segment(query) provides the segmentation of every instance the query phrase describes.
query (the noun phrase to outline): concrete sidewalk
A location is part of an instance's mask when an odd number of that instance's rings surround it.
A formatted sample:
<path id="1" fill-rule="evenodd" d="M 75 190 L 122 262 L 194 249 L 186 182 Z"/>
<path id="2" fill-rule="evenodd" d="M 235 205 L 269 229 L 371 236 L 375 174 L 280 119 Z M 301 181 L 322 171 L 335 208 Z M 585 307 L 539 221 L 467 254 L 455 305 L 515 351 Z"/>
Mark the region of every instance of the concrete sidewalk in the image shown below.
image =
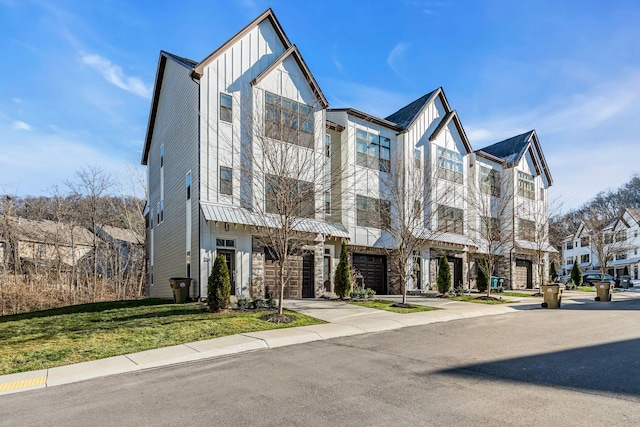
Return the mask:
<path id="1" fill-rule="evenodd" d="M 82 381 L 115 374 L 131 372 L 251 351 L 274 348 L 308 342 L 401 328 L 475 317 L 495 315 L 540 308 L 541 298 L 504 297 L 515 302 L 509 304 L 491 305 L 452 301 L 445 299 L 410 296 L 407 301 L 413 304 L 430 306 L 442 309 L 434 311 L 400 314 L 353 305 L 340 301 L 331 301 L 320 299 L 285 300 L 285 308 L 326 321 L 326 324 L 264 331 L 229 336 L 168 347 L 59 367 L 10 375 L 0 376 L 0 395 L 10 393 Z M 591 294 L 582 292 L 564 292 L 562 305 L 575 303 L 570 298 L 577 298 L 576 304 L 583 304 Z M 640 292 L 614 293 L 614 300 L 640 299 Z M 378 298 L 399 301 L 401 296 L 381 296 Z M 598 304 L 612 304 L 610 301 Z"/>

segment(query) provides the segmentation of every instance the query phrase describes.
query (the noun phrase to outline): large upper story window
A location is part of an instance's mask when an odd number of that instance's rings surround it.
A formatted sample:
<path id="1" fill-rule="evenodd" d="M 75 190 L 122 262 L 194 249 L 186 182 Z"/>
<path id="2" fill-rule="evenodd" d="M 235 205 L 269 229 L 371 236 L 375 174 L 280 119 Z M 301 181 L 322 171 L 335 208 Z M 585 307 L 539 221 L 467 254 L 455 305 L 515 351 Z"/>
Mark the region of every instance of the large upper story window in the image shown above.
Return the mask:
<path id="1" fill-rule="evenodd" d="M 463 209 L 451 207 L 446 205 L 438 205 L 438 232 L 448 232 L 458 234 L 464 234 L 464 214 Z"/>
<path id="2" fill-rule="evenodd" d="M 534 177 L 531 175 L 521 171 L 518 171 L 518 195 L 535 201 L 535 188 Z"/>
<path id="3" fill-rule="evenodd" d="M 485 194 L 489 194 L 496 197 L 500 197 L 500 172 L 494 169 L 489 168 L 481 165 L 480 172 L 480 187 L 481 191 Z"/>
<path id="4" fill-rule="evenodd" d="M 489 241 L 494 241 L 499 240 L 500 236 L 500 230 L 498 220 L 496 217 L 482 216 L 480 220 L 481 220 L 481 237 Z"/>
<path id="5" fill-rule="evenodd" d="M 535 241 L 535 235 L 536 229 L 535 222 L 530 220 L 520 219 L 519 222 L 519 239 L 529 241 Z"/>
<path id="6" fill-rule="evenodd" d="M 620 230 L 616 232 L 615 239 L 616 242 L 622 242 L 627 240 L 627 231 L 625 230 Z"/>
<path id="7" fill-rule="evenodd" d="M 459 153 L 439 146 L 437 151 L 438 155 L 438 178 L 444 179 L 450 181 L 460 184 L 463 184 L 463 156 Z"/>
<path id="8" fill-rule="evenodd" d="M 580 238 L 580 246 L 583 247 L 588 247 L 590 243 L 590 241 L 589 236 L 584 236 Z"/>
<path id="9" fill-rule="evenodd" d="M 307 105 L 269 92 L 265 92 L 265 135 L 270 138 L 276 139 L 295 144 L 308 148 L 314 148 L 314 127 L 313 108 Z"/>
<path id="10" fill-rule="evenodd" d="M 295 180 L 295 179 L 270 174 L 265 176 L 265 211 L 269 213 L 283 215 L 289 215 L 307 218 L 313 218 L 315 215 L 315 193 L 313 184 L 309 182 Z"/>
<path id="11" fill-rule="evenodd" d="M 357 213 L 357 226 L 381 228 L 388 228 L 390 224 L 390 202 L 388 201 L 368 197 L 360 195 L 357 195 L 356 205 Z"/>
<path id="12" fill-rule="evenodd" d="M 356 134 L 356 164 L 358 165 L 385 172 L 390 172 L 390 139 L 385 137 L 367 132 L 363 130 L 357 129 Z"/>
<path id="13" fill-rule="evenodd" d="M 588 254 L 583 254 L 582 256 L 581 254 L 580 261 L 582 263 L 586 263 L 590 262 L 590 255 Z"/>

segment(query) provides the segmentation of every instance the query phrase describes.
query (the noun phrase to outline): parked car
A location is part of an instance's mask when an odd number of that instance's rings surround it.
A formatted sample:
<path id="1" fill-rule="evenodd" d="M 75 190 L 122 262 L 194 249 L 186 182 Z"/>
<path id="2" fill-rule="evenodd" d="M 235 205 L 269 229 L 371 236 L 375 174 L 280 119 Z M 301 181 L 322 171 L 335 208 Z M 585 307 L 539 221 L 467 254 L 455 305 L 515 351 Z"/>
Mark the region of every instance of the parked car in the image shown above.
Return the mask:
<path id="1" fill-rule="evenodd" d="M 615 281 L 615 286 L 619 286 L 620 280 L 608 274 L 604 274 L 604 280 L 600 271 L 587 271 L 583 272 L 582 279 L 583 285 L 588 286 L 592 286 L 593 282 L 606 281 Z"/>

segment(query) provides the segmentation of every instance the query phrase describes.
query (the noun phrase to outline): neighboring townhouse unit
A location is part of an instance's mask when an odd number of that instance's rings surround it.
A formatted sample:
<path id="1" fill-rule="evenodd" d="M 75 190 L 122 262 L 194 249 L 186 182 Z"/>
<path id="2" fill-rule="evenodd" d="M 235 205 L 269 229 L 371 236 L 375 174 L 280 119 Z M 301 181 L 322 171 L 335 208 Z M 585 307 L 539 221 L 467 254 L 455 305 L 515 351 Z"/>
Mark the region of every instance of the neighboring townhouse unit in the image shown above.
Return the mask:
<path id="1" fill-rule="evenodd" d="M 493 238 L 496 242 L 493 248 L 499 256 L 496 269 L 492 274 L 506 279 L 507 286 L 513 289 L 537 288 L 548 278 L 549 254 L 558 252 L 549 243 L 548 189 L 553 183 L 551 176 L 536 133 L 532 130 L 486 147 L 475 152 L 477 160 L 475 170 L 478 175 L 479 188 L 474 199 L 476 208 L 469 214 L 482 224 L 476 231 L 480 231 L 488 225 L 496 227 Z M 477 237 L 486 242 L 486 232 Z M 479 216 L 490 217 L 489 221 L 483 220 Z"/>
<path id="2" fill-rule="evenodd" d="M 285 297 L 314 297 L 333 290 L 333 275 L 344 240 L 356 278 L 378 293 L 397 293 L 402 290 L 393 260 L 396 241 L 391 230 L 399 224 L 399 211 L 407 207 L 421 219 L 411 232 L 424 241 L 411 257 L 409 289 L 430 289 L 435 283 L 439 258 L 446 257 L 452 268 L 453 286 L 467 286 L 474 274 L 474 262 L 487 248 L 478 237 L 478 191 L 488 189 L 491 200 L 508 199 L 513 219 L 500 218 L 500 223 L 512 231 L 509 243 L 501 248 L 500 256 L 507 260 L 497 272 L 513 287 L 531 287 L 538 282 L 531 266 L 540 254 L 546 270 L 546 253 L 551 250 L 545 237 L 547 188 L 553 184 L 535 132 L 520 135 L 474 153 L 456 111 L 452 110 L 441 87 L 382 119 L 352 108 L 331 109 L 296 46 L 290 42 L 270 8 L 202 61 L 197 62 L 161 51 L 142 162 L 148 169 L 147 234 L 148 286 L 150 296 L 170 297 L 169 277 L 192 277 L 191 297 L 204 298 L 214 257 L 224 255 L 231 274 L 232 294 L 264 297 L 275 292 L 278 255 L 266 235 L 279 230 L 296 231 L 288 267 L 289 277 Z M 405 188 L 417 175 L 420 185 L 399 204 L 392 203 L 394 188 Z M 285 208 L 289 200 L 306 193 L 305 202 L 291 208 L 298 220 L 290 221 Z"/>
<path id="3" fill-rule="evenodd" d="M 5 264 L 15 266 L 19 263 L 19 270 L 35 273 L 53 268 L 64 270 L 76 265 L 88 255 L 93 245 L 92 233 L 85 228 L 47 220 L 36 221 L 18 217 L 4 216 L 0 219 L 0 254 Z"/>
<path id="4" fill-rule="evenodd" d="M 600 258 L 604 258 L 605 271 L 614 277 L 630 276 L 632 280 L 640 279 L 639 275 L 640 261 L 640 209 L 634 209 L 628 208 L 621 214 L 619 218 L 601 230 L 602 236 L 603 248 L 598 250 L 598 238 L 593 236 L 591 231 L 582 223 L 574 235 L 569 236 L 564 240 L 562 245 L 564 265 L 562 267 L 566 274 L 570 274 L 574 261 L 578 258 L 578 263 L 582 270 L 600 270 L 602 261 Z"/>

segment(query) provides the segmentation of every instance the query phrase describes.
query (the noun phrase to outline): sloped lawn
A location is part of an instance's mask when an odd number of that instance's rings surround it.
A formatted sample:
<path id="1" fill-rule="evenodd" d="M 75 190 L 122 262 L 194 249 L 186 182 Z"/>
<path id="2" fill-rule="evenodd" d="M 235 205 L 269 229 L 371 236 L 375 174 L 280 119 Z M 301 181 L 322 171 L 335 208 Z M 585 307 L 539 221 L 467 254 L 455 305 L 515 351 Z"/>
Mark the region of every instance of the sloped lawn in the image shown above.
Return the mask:
<path id="1" fill-rule="evenodd" d="M 493 297 L 486 298 L 486 295 L 481 296 L 469 295 L 463 295 L 461 296 L 457 296 L 448 298 L 451 300 L 457 301 L 477 303 L 486 304 L 503 304 L 515 302 L 511 300 L 500 299 Z"/>
<path id="2" fill-rule="evenodd" d="M 81 305 L 4 317 L 0 317 L 0 375 L 48 368 L 185 343 L 242 333 L 324 323 L 323 321 L 293 312 L 286 313 L 295 320 L 287 324 L 279 324 L 260 320 L 266 311 L 230 311 L 224 314 L 204 312 L 199 303 L 173 304 L 170 300 L 147 299 L 134 301 L 107 302 Z"/>

